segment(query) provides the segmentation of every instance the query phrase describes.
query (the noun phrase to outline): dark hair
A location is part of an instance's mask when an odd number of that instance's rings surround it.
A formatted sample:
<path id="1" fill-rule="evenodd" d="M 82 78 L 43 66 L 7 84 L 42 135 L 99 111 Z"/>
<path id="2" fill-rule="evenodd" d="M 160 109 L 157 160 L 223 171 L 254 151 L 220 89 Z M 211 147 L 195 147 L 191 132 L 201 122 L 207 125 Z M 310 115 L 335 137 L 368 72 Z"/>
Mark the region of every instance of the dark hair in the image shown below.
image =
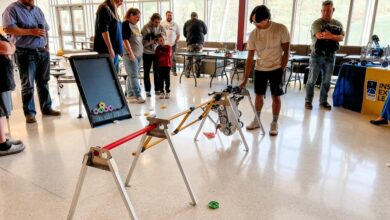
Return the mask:
<path id="1" fill-rule="evenodd" d="M 331 0 L 327 0 L 322 2 L 322 6 L 333 6 L 333 1 Z"/>
<path id="2" fill-rule="evenodd" d="M 159 39 L 160 38 L 164 38 L 164 35 L 160 33 L 158 34 L 157 34 L 156 38 Z"/>
<path id="3" fill-rule="evenodd" d="M 162 20 L 161 15 L 158 13 L 154 13 L 150 18 L 151 21 L 158 20 Z"/>
<path id="4" fill-rule="evenodd" d="M 258 23 L 262 21 L 267 19 L 271 19 L 271 14 L 269 9 L 264 5 L 260 5 L 258 6 L 257 6 L 253 9 L 249 18 L 251 24 L 252 22 L 252 18 L 255 14 L 257 24 Z"/>
<path id="5" fill-rule="evenodd" d="M 167 10 L 165 14 L 167 15 L 168 13 L 172 14 L 172 11 L 168 10 L 168 12 Z"/>

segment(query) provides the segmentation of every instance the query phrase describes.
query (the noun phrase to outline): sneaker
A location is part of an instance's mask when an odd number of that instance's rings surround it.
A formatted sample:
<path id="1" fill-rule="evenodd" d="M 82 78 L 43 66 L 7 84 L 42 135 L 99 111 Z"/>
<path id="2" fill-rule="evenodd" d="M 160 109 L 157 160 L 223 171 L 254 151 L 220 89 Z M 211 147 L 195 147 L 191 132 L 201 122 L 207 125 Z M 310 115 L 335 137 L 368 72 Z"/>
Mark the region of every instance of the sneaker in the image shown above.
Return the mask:
<path id="1" fill-rule="evenodd" d="M 47 110 L 49 111 L 45 111 L 44 110 L 43 115 L 50 116 L 60 116 L 61 114 L 61 112 L 57 110 L 51 109 Z"/>
<path id="2" fill-rule="evenodd" d="M 305 102 L 305 108 L 309 110 L 312 110 L 313 107 L 311 102 Z"/>
<path id="3" fill-rule="evenodd" d="M 165 99 L 169 99 L 170 97 L 170 93 L 166 93 L 165 95 Z"/>
<path id="4" fill-rule="evenodd" d="M 173 76 L 177 76 L 178 74 L 175 72 L 173 72 Z"/>
<path id="5" fill-rule="evenodd" d="M 0 148 L 0 156 L 4 156 L 18 153 L 24 150 L 25 148 L 24 144 L 20 141 L 16 141 L 10 142 L 11 141 L 7 141 L 4 143 L 2 144 L 8 145 L 9 148 L 6 150 L 1 150 Z"/>
<path id="6" fill-rule="evenodd" d="M 26 123 L 36 123 L 37 122 L 35 116 L 36 115 L 27 115 L 25 116 L 26 120 Z"/>
<path id="7" fill-rule="evenodd" d="M 253 120 L 247 127 L 246 125 L 246 129 L 249 130 L 254 130 L 260 128 L 260 126 L 257 120 Z"/>
<path id="8" fill-rule="evenodd" d="M 162 92 L 160 94 L 160 99 L 164 99 L 165 98 L 165 94 L 166 93 Z"/>
<path id="9" fill-rule="evenodd" d="M 137 97 L 136 96 L 135 101 L 138 103 L 144 103 L 145 101 L 145 99 L 141 96 Z"/>
<path id="10" fill-rule="evenodd" d="M 133 95 L 125 97 L 128 99 L 135 99 L 137 98 Z"/>
<path id="11" fill-rule="evenodd" d="M 332 106 L 327 102 L 322 102 L 324 103 L 320 103 L 320 107 L 324 108 L 326 110 L 331 110 L 332 108 Z"/>
<path id="12" fill-rule="evenodd" d="M 277 122 L 273 122 L 272 121 L 271 126 L 269 133 L 271 136 L 277 136 L 278 134 L 278 126 Z"/>
<path id="13" fill-rule="evenodd" d="M 161 94 L 161 92 L 159 91 L 155 91 L 155 94 L 156 96 Z"/>
<path id="14" fill-rule="evenodd" d="M 151 97 L 151 93 L 150 92 L 146 92 L 146 97 Z"/>

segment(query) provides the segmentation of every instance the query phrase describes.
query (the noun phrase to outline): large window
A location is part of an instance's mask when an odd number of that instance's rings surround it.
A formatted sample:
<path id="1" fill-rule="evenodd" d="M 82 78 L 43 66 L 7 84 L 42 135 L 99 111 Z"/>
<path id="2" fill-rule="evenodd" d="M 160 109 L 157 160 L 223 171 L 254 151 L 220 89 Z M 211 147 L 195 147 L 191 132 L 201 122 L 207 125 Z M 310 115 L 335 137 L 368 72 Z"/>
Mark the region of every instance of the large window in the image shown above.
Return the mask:
<path id="1" fill-rule="evenodd" d="M 293 6 L 294 2 L 293 0 L 289 1 L 283 0 L 267 0 L 266 3 L 267 7 L 270 9 L 271 15 L 271 20 L 283 24 L 288 28 L 289 32 L 291 32 L 291 23 Z M 249 36 L 250 32 L 256 27 L 249 22 L 249 18 L 250 14 L 255 7 L 264 3 L 263 2 L 262 0 L 249 0 L 248 2 L 246 21 L 246 34 L 245 38 L 246 40 Z"/>
<path id="2" fill-rule="evenodd" d="M 380 40 L 380 45 L 383 47 L 390 45 L 390 29 L 388 25 L 389 25 L 390 19 L 390 5 L 388 1 L 389 0 L 379 0 L 376 17 L 374 29 L 373 34 L 379 35 L 378 36 Z"/>
<path id="3" fill-rule="evenodd" d="M 237 38 L 237 31 L 238 27 L 237 23 L 238 19 L 238 5 L 239 1 L 235 0 L 212 0 L 208 1 L 208 10 L 208 34 L 207 38 L 209 41 L 230 42 L 236 42 Z"/>
<path id="4" fill-rule="evenodd" d="M 205 19 L 205 12 L 204 14 L 205 6 L 205 0 L 194 0 L 190 1 L 186 0 L 173 0 L 173 5 L 174 19 L 181 29 L 183 28 L 185 22 L 190 19 L 191 12 L 197 12 L 198 16 L 198 18 L 206 22 Z M 184 40 L 184 36 L 182 36 L 181 40 Z"/>
<path id="5" fill-rule="evenodd" d="M 373 7 L 374 0 L 354 0 L 353 2 L 353 6 L 351 20 L 350 28 L 348 36 L 348 45 L 365 45 L 367 42 L 370 29 L 370 24 L 372 19 L 372 15 Z"/>

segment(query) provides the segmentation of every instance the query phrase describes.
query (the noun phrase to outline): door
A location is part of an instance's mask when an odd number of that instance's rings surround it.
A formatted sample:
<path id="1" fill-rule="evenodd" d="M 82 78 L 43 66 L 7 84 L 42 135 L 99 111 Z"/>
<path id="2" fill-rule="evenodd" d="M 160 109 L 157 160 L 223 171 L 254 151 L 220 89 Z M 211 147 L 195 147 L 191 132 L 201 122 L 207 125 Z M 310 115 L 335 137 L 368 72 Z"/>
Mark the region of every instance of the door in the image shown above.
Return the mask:
<path id="1" fill-rule="evenodd" d="M 85 49 L 87 43 L 86 34 L 85 22 L 84 17 L 84 9 L 82 5 L 68 5 L 64 6 L 56 6 L 56 11 L 57 15 L 60 44 L 63 50 L 80 50 Z"/>

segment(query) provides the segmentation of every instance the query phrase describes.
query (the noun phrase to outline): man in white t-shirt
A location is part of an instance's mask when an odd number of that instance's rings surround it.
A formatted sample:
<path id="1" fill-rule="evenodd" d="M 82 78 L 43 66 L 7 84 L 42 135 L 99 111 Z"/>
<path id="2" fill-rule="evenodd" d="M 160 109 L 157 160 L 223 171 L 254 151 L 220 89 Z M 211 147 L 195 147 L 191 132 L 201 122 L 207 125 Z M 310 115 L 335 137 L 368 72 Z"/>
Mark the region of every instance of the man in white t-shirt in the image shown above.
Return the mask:
<path id="1" fill-rule="evenodd" d="M 269 134 L 275 137 L 278 133 L 278 125 L 277 123 L 281 106 L 281 101 L 280 96 L 284 94 L 282 88 L 283 86 L 282 77 L 288 62 L 290 43 L 290 35 L 285 25 L 270 21 L 271 15 L 269 10 L 265 5 L 261 5 L 254 8 L 250 16 L 250 22 L 254 24 L 256 27 L 251 33 L 248 40 L 247 45 L 248 54 L 245 71 L 245 78 L 240 87 L 245 88 L 251 71 L 255 52 L 257 56 L 254 75 L 254 90 L 256 95 L 255 104 L 256 111 L 259 118 L 264 101 L 264 97 L 269 82 L 272 96 L 272 106 L 273 118 Z M 247 126 L 247 130 L 253 130 L 261 127 L 256 118 Z"/>
<path id="2" fill-rule="evenodd" d="M 173 14 L 171 11 L 167 11 L 166 14 L 166 20 L 162 22 L 161 21 L 161 26 L 165 29 L 166 33 L 166 44 L 170 45 L 172 48 L 172 65 L 171 70 L 174 76 L 177 76 L 176 69 L 176 47 L 178 40 L 179 42 L 180 34 L 180 29 L 178 25 L 173 20 Z"/>

